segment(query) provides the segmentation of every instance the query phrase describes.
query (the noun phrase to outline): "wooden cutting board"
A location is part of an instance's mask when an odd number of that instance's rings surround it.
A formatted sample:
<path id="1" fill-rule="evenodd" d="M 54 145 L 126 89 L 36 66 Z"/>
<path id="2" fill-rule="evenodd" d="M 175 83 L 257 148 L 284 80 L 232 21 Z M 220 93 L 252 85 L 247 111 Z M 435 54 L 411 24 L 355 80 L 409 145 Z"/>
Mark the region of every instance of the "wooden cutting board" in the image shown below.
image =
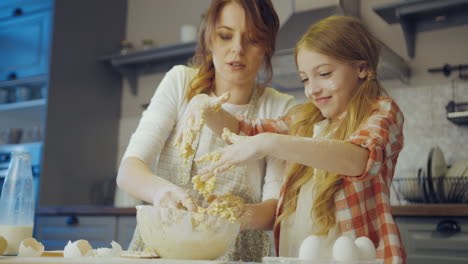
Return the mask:
<path id="1" fill-rule="evenodd" d="M 142 264 L 224 264 L 228 262 L 220 261 L 207 261 L 185 260 L 156 259 L 142 259 L 120 258 L 100 258 L 96 257 L 88 258 L 74 258 L 52 257 L 33 257 L 25 258 L 27 257 L 6 256 L 2 256 L 0 259 L 0 264 L 6 263 L 29 264 L 40 264 L 44 263 L 59 264 L 127 264 L 131 263 Z M 233 263 L 239 263 L 237 262 L 230 262 Z"/>

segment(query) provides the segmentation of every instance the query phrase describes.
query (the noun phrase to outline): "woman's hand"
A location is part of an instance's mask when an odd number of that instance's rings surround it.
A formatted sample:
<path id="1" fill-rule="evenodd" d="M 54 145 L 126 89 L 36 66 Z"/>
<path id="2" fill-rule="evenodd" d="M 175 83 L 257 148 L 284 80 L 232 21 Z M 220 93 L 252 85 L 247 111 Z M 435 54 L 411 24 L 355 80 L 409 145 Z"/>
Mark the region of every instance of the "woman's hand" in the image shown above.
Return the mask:
<path id="1" fill-rule="evenodd" d="M 217 158 L 210 165 L 200 170 L 199 174 L 202 181 L 207 181 L 213 176 L 239 165 L 244 165 L 249 161 L 257 160 L 263 158 L 266 154 L 264 150 L 265 141 L 269 133 L 265 133 L 254 136 L 240 136 L 233 133 L 226 128 L 223 133 L 222 138 L 230 145 L 212 153 L 209 153 L 197 160 L 197 162 L 204 162 L 208 160 L 204 156 L 212 156 Z"/>
<path id="2" fill-rule="evenodd" d="M 203 126 L 205 122 L 205 114 L 209 111 L 217 112 L 221 107 L 221 105 L 227 101 L 230 97 L 230 93 L 226 93 L 218 97 L 211 97 L 205 94 L 199 94 L 193 97 L 190 101 L 187 107 L 187 115 L 186 120 L 182 120 L 183 123 L 179 132 L 176 138 L 174 145 L 178 147 L 180 151 L 180 156 L 186 159 L 195 153 L 193 149 L 192 150 L 192 145 L 198 134 Z"/>
<path id="3" fill-rule="evenodd" d="M 191 211 L 197 211 L 198 207 L 194 199 L 181 188 L 175 185 L 171 184 L 167 184 L 159 189 L 155 194 L 153 200 L 153 205 L 156 206 L 166 208 L 170 208 L 183 209 Z"/>

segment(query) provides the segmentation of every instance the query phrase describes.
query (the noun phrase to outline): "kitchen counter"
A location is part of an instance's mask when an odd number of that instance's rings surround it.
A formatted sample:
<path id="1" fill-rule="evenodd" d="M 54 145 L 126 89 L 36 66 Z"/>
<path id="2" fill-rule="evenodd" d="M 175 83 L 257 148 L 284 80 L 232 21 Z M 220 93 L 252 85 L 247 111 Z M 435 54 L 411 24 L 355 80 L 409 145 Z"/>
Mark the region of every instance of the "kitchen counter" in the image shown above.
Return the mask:
<path id="1" fill-rule="evenodd" d="M 413 205 L 392 206 L 392 212 L 393 216 L 455 216 L 468 217 L 468 204 L 411 204 Z"/>
<path id="2" fill-rule="evenodd" d="M 117 215 L 121 216 L 124 215 L 136 215 L 136 208 L 133 207 L 129 208 L 122 208 L 110 206 L 70 206 L 56 207 L 50 206 L 52 207 L 41 207 L 36 209 L 36 215 L 43 215 L 41 216 L 50 215 L 56 216 L 59 215 Z"/>
<path id="3" fill-rule="evenodd" d="M 413 205 L 392 206 L 392 212 L 394 216 L 468 216 L 468 204 L 411 204 Z M 109 206 L 67 206 L 65 207 L 43 207 L 36 209 L 36 214 L 39 215 L 127 215 L 131 216 L 136 214 L 136 208 L 121 208 Z"/>
<path id="4" fill-rule="evenodd" d="M 236 264 L 238 263 L 249 264 L 249 262 L 225 262 L 221 261 L 185 260 L 157 259 L 146 259 L 124 258 L 73 258 L 51 257 L 28 257 L 0 256 L 0 263 L 11 263 L 32 264 L 45 263 L 68 264 L 125 264 L 130 263 L 153 264 L 229 264 Z M 254 264 L 252 261 L 250 264 Z"/>

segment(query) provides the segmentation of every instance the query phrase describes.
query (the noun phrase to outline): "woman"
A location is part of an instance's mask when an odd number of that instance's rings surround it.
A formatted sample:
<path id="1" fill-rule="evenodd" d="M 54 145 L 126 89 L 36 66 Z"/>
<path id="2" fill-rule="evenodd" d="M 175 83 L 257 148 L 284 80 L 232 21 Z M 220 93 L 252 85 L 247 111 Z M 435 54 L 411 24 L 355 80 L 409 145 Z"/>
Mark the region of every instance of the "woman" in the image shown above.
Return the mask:
<path id="1" fill-rule="evenodd" d="M 236 165 L 241 165 L 269 155 L 292 163 L 286 175 L 278 205 L 274 228 L 277 251 L 282 256 L 297 256 L 302 241 L 309 235 L 317 235 L 321 237 L 324 256 L 331 257 L 331 249 L 336 239 L 343 235 L 355 238 L 365 236 L 372 240 L 377 249 L 377 257 L 388 263 L 405 263 L 405 254 L 398 228 L 393 220 L 390 209 L 389 191 L 399 153 L 403 146 L 403 115 L 396 103 L 389 97 L 382 96 L 385 92 L 376 77 L 378 58 L 377 43 L 359 20 L 348 17 L 329 17 L 312 26 L 296 45 L 296 62 L 306 95 L 312 101 L 295 108 L 294 115 L 278 120 L 267 120 L 243 118 L 240 123 L 231 118 L 223 123 L 232 129 L 256 136 L 244 137 L 228 132 L 224 135 L 233 144 L 220 150 L 221 159 L 201 171 L 202 180 L 208 180 L 212 175 L 212 171 L 222 171 Z"/>
<path id="2" fill-rule="evenodd" d="M 216 97 L 228 91 L 231 95 L 224 107 L 227 112 L 236 115 L 240 114 L 254 118 L 277 118 L 285 114 L 294 104 L 294 99 L 256 82 L 258 72 L 264 66 L 269 81 L 272 74 L 271 58 L 274 52 L 276 35 L 279 27 L 278 17 L 270 1 L 238 0 L 217 0 L 212 2 L 201 27 L 197 50 L 192 67 L 176 66 L 168 72 L 161 82 L 130 141 L 119 168 L 117 182 L 119 187 L 137 198 L 162 207 L 195 209 L 195 202 L 202 205 L 203 199 L 193 188 L 190 178 L 198 173 L 199 167 L 192 160 L 225 145 L 223 141 L 209 129 L 203 128 L 192 146 L 196 152 L 185 162 L 179 156 L 179 150 L 174 147 L 175 137 L 187 115 L 187 104 L 195 96 Z M 217 185 L 213 193 L 219 195 L 229 192 L 246 199 L 248 216 L 259 213 L 268 214 L 273 220 L 274 210 L 269 204 L 276 204 L 281 184 L 277 171 L 281 171 L 281 164 L 269 158 L 251 162 L 246 168 L 240 168 L 218 175 Z M 261 262 L 262 257 L 269 254 L 270 250 L 268 237 L 263 231 L 253 230 L 241 231 L 234 248 L 225 259 Z M 141 251 L 144 247 L 137 233 L 129 248 Z M 155 171 L 151 170 L 156 162 Z"/>

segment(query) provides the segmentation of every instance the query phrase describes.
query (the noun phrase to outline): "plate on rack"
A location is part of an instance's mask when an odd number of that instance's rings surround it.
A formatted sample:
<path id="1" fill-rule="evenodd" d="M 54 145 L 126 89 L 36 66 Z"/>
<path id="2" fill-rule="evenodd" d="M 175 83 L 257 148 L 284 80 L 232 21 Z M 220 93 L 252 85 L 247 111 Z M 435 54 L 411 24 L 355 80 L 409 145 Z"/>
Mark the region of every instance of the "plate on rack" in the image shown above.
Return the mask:
<path id="1" fill-rule="evenodd" d="M 458 160 L 448 169 L 445 177 L 443 183 L 443 187 L 445 202 L 456 203 L 465 203 L 468 199 L 468 160 Z"/>
<path id="2" fill-rule="evenodd" d="M 447 166 L 442 150 L 438 146 L 431 148 L 428 159 L 427 168 L 428 189 L 429 193 L 430 202 L 441 202 L 443 199 L 440 194 L 443 192 L 443 183 L 442 181 L 445 176 L 447 170 Z"/>

